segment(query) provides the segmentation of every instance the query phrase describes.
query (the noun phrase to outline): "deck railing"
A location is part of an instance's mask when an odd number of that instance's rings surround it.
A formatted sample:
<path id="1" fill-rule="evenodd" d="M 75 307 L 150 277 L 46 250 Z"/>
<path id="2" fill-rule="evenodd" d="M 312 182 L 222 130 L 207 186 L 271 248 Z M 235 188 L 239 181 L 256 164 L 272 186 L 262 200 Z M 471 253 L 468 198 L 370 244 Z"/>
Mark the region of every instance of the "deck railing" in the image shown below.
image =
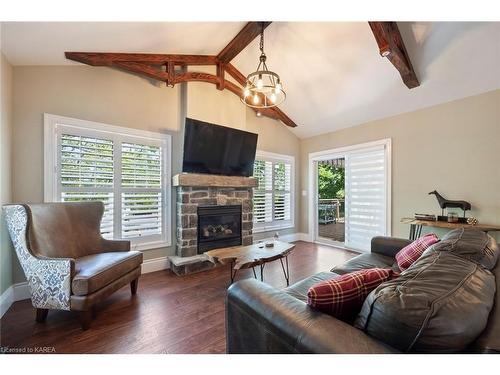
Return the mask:
<path id="1" fill-rule="evenodd" d="M 318 220 L 319 224 L 323 224 L 336 223 L 340 221 L 343 222 L 344 217 L 345 199 L 318 199 Z"/>

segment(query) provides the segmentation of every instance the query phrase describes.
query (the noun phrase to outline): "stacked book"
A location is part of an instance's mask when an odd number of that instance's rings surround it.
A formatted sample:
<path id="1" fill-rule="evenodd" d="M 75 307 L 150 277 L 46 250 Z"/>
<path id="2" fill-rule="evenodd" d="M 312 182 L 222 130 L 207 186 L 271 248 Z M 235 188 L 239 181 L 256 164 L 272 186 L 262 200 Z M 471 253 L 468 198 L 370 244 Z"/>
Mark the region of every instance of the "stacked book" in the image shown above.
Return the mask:
<path id="1" fill-rule="evenodd" d="M 419 214 L 415 213 L 414 218 L 418 220 L 435 221 L 437 220 L 436 215 L 428 214 Z"/>

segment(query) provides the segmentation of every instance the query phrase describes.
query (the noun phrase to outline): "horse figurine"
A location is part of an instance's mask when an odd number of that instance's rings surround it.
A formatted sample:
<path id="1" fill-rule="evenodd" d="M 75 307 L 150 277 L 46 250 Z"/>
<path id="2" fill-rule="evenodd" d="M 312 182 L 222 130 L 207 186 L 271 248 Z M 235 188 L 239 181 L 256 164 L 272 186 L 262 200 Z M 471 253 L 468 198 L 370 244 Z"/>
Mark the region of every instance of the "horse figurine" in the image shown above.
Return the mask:
<path id="1" fill-rule="evenodd" d="M 442 216 L 444 216 L 444 209 L 447 208 L 461 208 L 464 212 L 464 218 L 465 216 L 465 211 L 471 209 L 471 205 L 469 202 L 461 200 L 448 200 L 443 197 L 435 190 L 427 194 L 431 195 L 431 194 L 435 195 L 438 201 L 439 205 L 442 209 Z"/>

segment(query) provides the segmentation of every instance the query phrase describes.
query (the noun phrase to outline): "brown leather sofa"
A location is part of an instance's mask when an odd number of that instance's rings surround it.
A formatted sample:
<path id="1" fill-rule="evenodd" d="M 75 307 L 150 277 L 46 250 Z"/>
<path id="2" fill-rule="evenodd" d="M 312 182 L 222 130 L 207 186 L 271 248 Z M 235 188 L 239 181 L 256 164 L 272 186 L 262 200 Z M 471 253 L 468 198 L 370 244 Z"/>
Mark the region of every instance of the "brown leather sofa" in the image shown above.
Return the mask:
<path id="1" fill-rule="evenodd" d="M 398 269 L 394 255 L 411 241 L 403 239 L 380 237 L 372 238 L 371 253 L 360 255 L 328 272 L 321 272 L 280 291 L 255 279 L 248 279 L 237 282 L 228 289 L 226 304 L 227 353 L 344 353 L 455 352 L 484 353 L 500 353 L 500 266 L 498 261 L 498 247 L 492 238 L 481 232 L 463 236 L 451 233 L 448 239 L 444 238 L 435 249 L 428 249 L 421 258 L 395 280 L 381 285 L 368 296 L 358 317 L 349 323 L 310 308 L 307 304 L 307 290 L 315 283 L 360 269 L 377 267 Z M 476 339 L 457 351 L 466 332 L 476 329 Z M 489 279 L 482 283 L 478 275 Z M 452 343 L 447 349 L 446 343 Z"/>
<path id="2" fill-rule="evenodd" d="M 41 323 L 46 319 L 49 309 L 73 310 L 80 312 L 81 329 L 87 329 L 90 324 L 93 306 L 130 282 L 132 296 L 136 294 L 139 277 L 141 273 L 142 253 L 130 250 L 130 242 L 106 240 L 100 235 L 100 224 L 104 210 L 103 202 L 76 202 L 74 203 L 53 203 L 9 205 L 3 207 L 8 229 L 17 255 L 29 284 L 32 303 L 36 310 L 36 320 Z"/>

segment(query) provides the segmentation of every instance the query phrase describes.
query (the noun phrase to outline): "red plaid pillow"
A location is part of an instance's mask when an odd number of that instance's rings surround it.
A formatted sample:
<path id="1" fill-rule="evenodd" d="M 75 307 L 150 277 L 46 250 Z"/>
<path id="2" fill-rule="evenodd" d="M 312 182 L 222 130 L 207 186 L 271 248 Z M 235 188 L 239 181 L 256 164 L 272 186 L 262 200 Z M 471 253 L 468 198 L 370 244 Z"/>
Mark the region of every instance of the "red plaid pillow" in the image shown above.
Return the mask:
<path id="1" fill-rule="evenodd" d="M 372 290 L 382 283 L 400 275 L 389 269 L 374 268 L 372 269 L 365 269 L 342 275 L 338 277 L 320 282 L 314 285 L 309 289 L 307 294 L 308 298 L 307 304 L 311 307 L 344 320 L 353 318 L 360 310 L 365 299 Z"/>
<path id="2" fill-rule="evenodd" d="M 427 248 L 439 241 L 438 237 L 432 233 L 424 236 L 414 241 L 410 244 L 406 246 L 397 253 L 395 257 L 399 267 L 401 271 L 403 271 L 410 267 L 422 254 Z"/>

